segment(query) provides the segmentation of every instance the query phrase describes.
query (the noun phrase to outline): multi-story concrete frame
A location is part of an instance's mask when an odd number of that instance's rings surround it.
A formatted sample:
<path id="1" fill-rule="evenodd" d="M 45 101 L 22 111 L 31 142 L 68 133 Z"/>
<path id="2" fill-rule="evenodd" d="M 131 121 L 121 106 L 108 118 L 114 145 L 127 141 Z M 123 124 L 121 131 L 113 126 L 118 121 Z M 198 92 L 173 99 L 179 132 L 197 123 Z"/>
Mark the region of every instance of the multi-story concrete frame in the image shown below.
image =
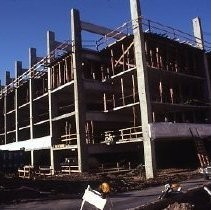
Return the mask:
<path id="1" fill-rule="evenodd" d="M 47 36 L 47 57 L 37 57 L 35 48 L 29 48 L 29 69 L 23 69 L 20 61 L 16 62 L 16 70 L 15 79 L 10 78 L 9 72 L 6 73 L 6 86 L 1 90 L 0 101 L 0 149 L 18 150 L 25 149 L 29 165 L 50 165 L 55 171 L 60 169 L 60 164 L 67 157 L 74 157 L 76 161 L 73 171 L 83 172 L 91 168 L 97 168 L 100 163 L 113 162 L 130 162 L 137 165 L 144 160 L 147 178 L 153 177 L 155 169 L 167 162 L 169 167 L 175 163 L 171 144 L 183 151 L 177 159 L 181 160 L 187 152 L 191 158 L 186 157 L 187 163 L 195 156 L 194 143 L 191 139 L 194 132 L 201 137 L 206 138 L 211 135 L 210 116 L 210 102 L 211 98 L 210 79 L 210 70 L 211 56 L 206 51 L 206 47 L 202 36 L 199 18 L 194 19 L 194 37 L 145 19 L 140 16 L 139 0 L 131 0 L 131 20 L 114 31 L 110 29 L 80 20 L 79 11 L 72 9 L 71 14 L 71 28 L 72 42 L 62 43 L 55 40 L 55 33 L 48 31 Z M 96 42 L 97 49 L 91 49 L 83 43 L 83 36 L 84 31 L 104 36 Z M 181 36 L 185 40 L 178 40 Z"/>

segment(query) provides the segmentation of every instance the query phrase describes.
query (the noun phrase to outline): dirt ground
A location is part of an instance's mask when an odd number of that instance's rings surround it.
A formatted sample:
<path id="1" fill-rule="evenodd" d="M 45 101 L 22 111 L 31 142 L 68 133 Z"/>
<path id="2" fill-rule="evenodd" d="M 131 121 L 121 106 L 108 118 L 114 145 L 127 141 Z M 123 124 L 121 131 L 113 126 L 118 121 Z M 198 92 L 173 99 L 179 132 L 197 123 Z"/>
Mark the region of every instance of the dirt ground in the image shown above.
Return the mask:
<path id="1" fill-rule="evenodd" d="M 30 201 L 34 199 L 48 199 L 71 198 L 81 198 L 88 184 L 93 188 L 98 190 L 99 186 L 102 182 L 108 182 L 111 187 L 111 193 L 114 194 L 118 192 L 122 192 L 134 190 L 140 190 L 149 187 L 170 183 L 175 183 L 195 177 L 199 176 L 198 170 L 184 169 L 170 169 L 166 170 L 161 170 L 157 172 L 156 178 L 147 180 L 145 178 L 139 170 L 122 173 L 99 174 L 87 173 L 80 174 L 76 173 L 66 176 L 57 175 L 52 177 L 30 179 L 21 179 L 13 174 L 9 176 L 1 174 L 0 181 L 0 203 L 5 204 Z M 163 200 L 158 203 L 147 206 L 139 209 L 205 209 L 200 207 L 201 204 L 211 206 L 210 203 L 209 197 L 204 191 L 198 191 L 197 193 L 193 192 L 167 202 L 168 199 Z M 198 199 L 202 197 L 204 199 Z"/>

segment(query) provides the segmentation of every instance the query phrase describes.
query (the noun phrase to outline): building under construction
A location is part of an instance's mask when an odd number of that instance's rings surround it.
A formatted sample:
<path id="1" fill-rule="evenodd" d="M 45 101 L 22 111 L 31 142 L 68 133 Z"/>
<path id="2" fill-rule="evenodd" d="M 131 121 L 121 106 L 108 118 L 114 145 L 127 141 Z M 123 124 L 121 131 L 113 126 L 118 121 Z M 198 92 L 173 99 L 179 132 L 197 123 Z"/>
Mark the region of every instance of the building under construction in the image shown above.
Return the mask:
<path id="1" fill-rule="evenodd" d="M 60 170 L 61 164 L 65 158 L 71 158 L 75 160 L 71 170 L 80 172 L 99 167 L 103 164 L 110 163 L 130 163 L 130 167 L 135 166 L 141 163 L 145 165 L 147 178 L 153 177 L 156 168 L 177 166 L 186 167 L 208 164 L 209 140 L 211 133 L 211 93 L 210 75 L 211 71 L 211 56 L 203 38 L 199 17 L 193 20 L 194 37 L 182 32 L 141 17 L 139 0 L 130 0 L 131 20 L 115 30 L 82 21 L 78 10 L 71 9 L 71 41 L 63 43 L 57 41 L 53 32 L 47 31 L 47 57 L 38 57 L 35 48 L 29 48 L 29 67 L 25 69 L 20 61 L 16 61 L 15 78 L 10 78 L 10 73 L 6 71 L 6 85 L 1 87 L 0 102 L 0 150 L 25 150 L 28 163 L 33 166 L 46 165 L 51 167 L 54 172 Z M 83 31 L 102 36 L 93 44 L 84 42 Z"/>

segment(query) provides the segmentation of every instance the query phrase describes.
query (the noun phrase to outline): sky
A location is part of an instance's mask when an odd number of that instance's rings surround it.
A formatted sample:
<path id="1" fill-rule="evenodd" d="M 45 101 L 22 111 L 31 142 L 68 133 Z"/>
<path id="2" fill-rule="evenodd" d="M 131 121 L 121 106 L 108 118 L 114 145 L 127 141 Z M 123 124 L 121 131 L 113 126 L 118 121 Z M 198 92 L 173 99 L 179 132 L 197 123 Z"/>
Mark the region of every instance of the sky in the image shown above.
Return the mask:
<path id="1" fill-rule="evenodd" d="M 46 32 L 50 30 L 55 32 L 57 41 L 64 41 L 70 39 L 70 12 L 71 8 L 77 8 L 80 12 L 81 20 L 93 23 L 115 29 L 123 23 L 130 20 L 130 9 L 129 0 L 0 0 L 0 79 L 4 85 L 5 71 L 10 71 L 12 76 L 14 76 L 15 61 L 19 60 L 23 62 L 23 67 L 28 68 L 28 49 L 31 47 L 37 48 L 37 56 L 46 56 Z M 141 10 L 144 17 L 181 30 L 188 33 L 192 34 L 192 18 L 199 16 L 201 19 L 205 39 L 209 42 L 211 42 L 211 0 L 141 0 Z"/>

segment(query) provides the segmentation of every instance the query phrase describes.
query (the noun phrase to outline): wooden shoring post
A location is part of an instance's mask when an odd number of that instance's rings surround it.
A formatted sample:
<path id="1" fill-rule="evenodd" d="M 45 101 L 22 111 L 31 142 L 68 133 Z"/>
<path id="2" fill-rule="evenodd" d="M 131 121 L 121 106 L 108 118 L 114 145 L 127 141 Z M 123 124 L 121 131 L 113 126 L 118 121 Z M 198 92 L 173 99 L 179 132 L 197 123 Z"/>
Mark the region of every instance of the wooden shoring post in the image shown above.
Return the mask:
<path id="1" fill-rule="evenodd" d="M 95 70 L 93 62 L 91 62 L 91 75 L 92 79 L 94 79 L 95 81 L 96 77 Z"/>
<path id="2" fill-rule="evenodd" d="M 51 67 L 50 70 L 51 73 L 50 74 L 51 85 L 51 89 L 53 89 L 53 67 Z"/>
<path id="3" fill-rule="evenodd" d="M 104 71 L 103 66 L 104 65 L 100 64 L 100 69 L 101 77 L 101 81 L 105 80 L 105 75 Z"/>
<path id="4" fill-rule="evenodd" d="M 173 122 L 176 123 L 177 121 L 177 112 L 173 112 Z"/>
<path id="5" fill-rule="evenodd" d="M 55 66 L 52 66 L 51 70 L 52 76 L 52 82 L 51 87 L 54 88 L 56 87 L 55 82 Z"/>
<path id="6" fill-rule="evenodd" d="M 112 94 L 113 107 L 114 109 L 116 107 L 115 94 Z"/>
<path id="7" fill-rule="evenodd" d="M 160 67 L 163 71 L 164 67 L 163 58 L 164 55 L 163 50 L 164 52 L 163 47 L 164 46 L 160 45 L 160 57 L 159 55 L 160 63 Z"/>
<path id="8" fill-rule="evenodd" d="M 45 92 L 45 77 L 46 76 L 42 77 L 42 85 L 43 95 Z"/>
<path id="9" fill-rule="evenodd" d="M 53 71 L 53 88 L 56 88 L 56 70 L 55 65 L 52 67 Z"/>
<path id="10" fill-rule="evenodd" d="M 100 67 L 101 73 L 101 81 L 104 81 L 106 77 L 104 70 L 104 67 L 101 63 Z"/>
<path id="11" fill-rule="evenodd" d="M 179 46 L 175 46 L 175 55 L 176 53 L 175 58 L 175 72 L 178 72 L 178 66 L 179 60 L 178 57 L 179 59 L 178 52 L 179 54 L 178 47 Z"/>
<path id="12" fill-rule="evenodd" d="M 152 40 L 152 67 L 157 68 L 157 64 L 156 51 L 156 47 L 155 42 L 156 41 Z"/>
<path id="13" fill-rule="evenodd" d="M 60 67 L 60 62 L 57 63 L 58 71 L 57 69 L 58 74 L 57 75 L 57 86 L 58 88 L 61 84 L 61 67 L 60 69 L 61 65 Z"/>
<path id="14" fill-rule="evenodd" d="M 173 105 L 174 101 L 174 95 L 173 88 L 171 88 L 169 89 L 171 102 Z"/>
<path id="15" fill-rule="evenodd" d="M 68 81 L 74 80 L 74 76 L 73 63 L 73 57 L 71 54 L 68 58 L 67 62 L 67 66 L 69 62 L 69 69 L 67 69 Z"/>
<path id="16" fill-rule="evenodd" d="M 126 65 L 128 70 L 130 67 L 129 68 L 130 64 L 129 66 L 130 62 L 130 50 L 128 50 L 126 54 Z"/>
<path id="17" fill-rule="evenodd" d="M 155 48 L 156 58 L 156 68 L 160 69 L 160 65 L 159 54 L 159 48 L 157 47 Z"/>
<path id="18" fill-rule="evenodd" d="M 91 140 L 92 144 L 96 143 L 94 141 L 94 123 L 92 119 L 91 122 Z"/>
<path id="19" fill-rule="evenodd" d="M 56 64 L 56 87 L 59 87 L 60 83 L 60 74 L 59 69 L 60 71 L 59 66 L 59 64 Z"/>
<path id="20" fill-rule="evenodd" d="M 148 41 L 146 38 L 144 41 L 144 48 L 146 56 L 146 63 L 149 68 L 150 65 L 149 56 L 150 58 L 149 53 L 148 45 Z"/>
<path id="21" fill-rule="evenodd" d="M 51 85 L 50 83 L 52 89 L 54 89 L 54 67 L 53 65 L 50 69 L 51 74 L 50 72 Z"/>
<path id="22" fill-rule="evenodd" d="M 64 60 L 64 84 L 68 83 L 67 82 L 67 57 L 65 57 Z"/>
<path id="23" fill-rule="evenodd" d="M 65 121 L 65 134 L 67 137 L 68 133 L 68 121 Z"/>
<path id="24" fill-rule="evenodd" d="M 68 134 L 70 137 L 71 133 L 71 123 L 69 121 L 68 126 Z"/>
<path id="25" fill-rule="evenodd" d="M 87 122 L 86 121 L 85 126 L 86 139 L 86 143 L 89 144 L 90 143 L 89 130 L 89 123 Z"/>
<path id="26" fill-rule="evenodd" d="M 64 66 L 65 76 L 65 83 L 69 82 L 68 68 L 68 57 L 65 57 L 65 61 L 63 62 L 65 62 Z"/>
<path id="27" fill-rule="evenodd" d="M 166 70 L 169 71 L 170 69 L 170 54 L 169 45 L 168 44 L 164 45 L 166 46 Z"/>
<path id="28" fill-rule="evenodd" d="M 107 111 L 107 99 L 106 101 L 107 97 L 106 99 L 106 95 L 107 94 L 103 93 L 103 97 L 104 105 L 104 111 Z"/>
<path id="29" fill-rule="evenodd" d="M 153 110 L 152 115 L 153 123 L 157 122 L 156 121 L 156 118 L 155 113 Z"/>
<path id="30" fill-rule="evenodd" d="M 106 72 L 107 78 L 110 78 L 110 71 L 109 67 L 106 67 Z"/>
<path id="31" fill-rule="evenodd" d="M 122 100 L 123 106 L 125 106 L 125 100 L 124 87 L 124 81 L 122 77 L 121 78 L 121 86 Z"/>
<path id="32" fill-rule="evenodd" d="M 160 81 L 159 84 L 159 88 L 160 98 L 160 102 L 163 103 L 163 88 L 162 81 Z"/>
<path id="33" fill-rule="evenodd" d="M 150 67 L 151 67 L 155 66 L 153 64 L 153 53 L 151 43 L 150 41 L 149 46 L 149 61 Z"/>
<path id="34" fill-rule="evenodd" d="M 61 84 L 61 62 L 58 62 L 58 88 Z"/>
<path id="35" fill-rule="evenodd" d="M 133 103 L 137 102 L 136 101 L 136 95 L 135 82 L 135 78 L 133 73 L 131 77 L 132 77 L 132 85 L 133 89 L 132 87 L 133 95 Z"/>
<path id="36" fill-rule="evenodd" d="M 110 52 L 111 52 L 111 64 L 112 72 L 113 76 L 112 74 L 113 77 L 115 75 L 114 68 L 114 53 L 112 48 Z"/>
<path id="37" fill-rule="evenodd" d="M 132 107 L 133 117 L 133 125 L 135 128 L 136 124 L 136 111 L 135 106 Z"/>
<path id="38" fill-rule="evenodd" d="M 56 63 L 54 66 L 54 88 L 58 87 L 57 86 L 57 72 Z"/>
<path id="39" fill-rule="evenodd" d="M 74 80 L 74 75 L 73 62 L 73 56 L 71 56 L 71 63 L 70 61 L 71 67 L 71 72 L 70 76 L 71 80 Z"/>
<path id="40" fill-rule="evenodd" d="M 127 48 L 125 51 L 123 43 L 122 45 L 122 51 L 123 53 L 118 60 L 115 61 L 115 63 L 114 67 L 115 67 L 119 64 L 120 64 L 124 65 L 124 70 L 127 70 L 125 68 L 125 56 L 127 53 L 128 52 L 129 52 L 132 47 L 134 43 L 132 42 Z M 123 60 L 122 62 L 120 61 Z"/>
<path id="41" fill-rule="evenodd" d="M 122 50 L 123 56 L 122 54 L 123 62 L 123 71 L 127 70 L 126 69 L 126 65 L 125 54 L 126 54 L 124 48 L 124 44 L 122 42 Z"/>
<path id="42" fill-rule="evenodd" d="M 61 72 L 62 78 L 62 84 L 63 86 L 66 82 L 66 80 L 65 75 L 66 77 L 65 70 L 65 63 L 62 59 L 61 64 L 62 62 L 62 67 L 61 71 L 63 72 Z"/>

